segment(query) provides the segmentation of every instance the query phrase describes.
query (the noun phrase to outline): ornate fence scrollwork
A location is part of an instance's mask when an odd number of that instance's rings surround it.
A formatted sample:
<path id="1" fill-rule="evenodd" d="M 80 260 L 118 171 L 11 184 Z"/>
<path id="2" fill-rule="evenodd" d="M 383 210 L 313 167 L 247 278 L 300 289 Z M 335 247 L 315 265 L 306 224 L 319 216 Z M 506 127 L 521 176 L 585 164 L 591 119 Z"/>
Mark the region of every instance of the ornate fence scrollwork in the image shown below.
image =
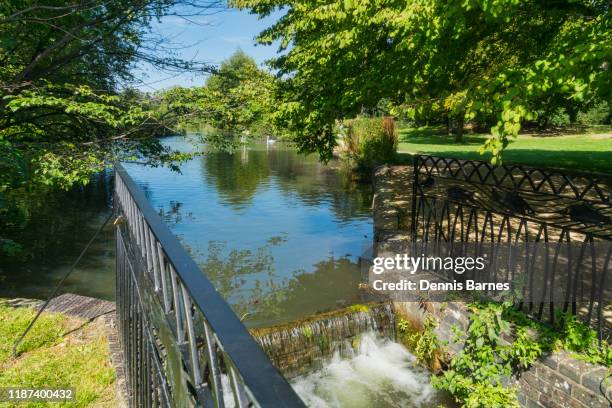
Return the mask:
<path id="1" fill-rule="evenodd" d="M 487 162 L 418 155 L 414 157 L 412 191 L 411 236 L 418 253 L 444 248 L 448 251 L 468 248 L 481 254 L 487 251 L 497 259 L 501 250 L 508 252 L 503 265 L 494 263 L 477 279 L 494 281 L 515 279 L 519 277 L 524 280 L 523 299 L 518 305 L 537 319 L 554 322 L 556 311 L 571 312 L 598 329 L 600 337 L 610 332 L 612 284 L 609 274 L 612 252 L 612 209 L 611 196 L 612 176 L 579 172 L 566 172 L 515 165 L 494 166 Z"/>
<path id="2" fill-rule="evenodd" d="M 274 366 L 237 317 L 149 204 L 144 194 L 119 163 L 115 168 L 115 212 L 124 221 L 116 223 L 117 293 L 117 308 L 121 346 L 124 354 L 130 407 L 184 407 L 193 406 L 218 407 L 305 407 L 303 403 L 288 383 Z"/>

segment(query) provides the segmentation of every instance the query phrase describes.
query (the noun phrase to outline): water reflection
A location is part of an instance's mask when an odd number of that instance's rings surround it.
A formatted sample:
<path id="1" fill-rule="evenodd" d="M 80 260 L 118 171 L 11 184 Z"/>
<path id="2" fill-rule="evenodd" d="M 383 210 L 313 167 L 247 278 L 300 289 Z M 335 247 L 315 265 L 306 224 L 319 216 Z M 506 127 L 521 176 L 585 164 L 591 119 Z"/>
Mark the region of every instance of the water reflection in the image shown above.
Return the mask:
<path id="1" fill-rule="evenodd" d="M 112 191 L 112 173 L 106 172 L 93 178 L 88 185 L 75 188 L 67 192 L 61 191 L 49 192 L 35 198 L 38 202 L 29 202 L 29 211 L 19 224 L 14 224 L 0 234 L 13 240 L 22 246 L 22 250 L 13 256 L 0 258 L 0 296 L 42 298 L 48 296 L 54 287 L 65 274 L 80 252 L 102 223 L 110 211 Z M 112 228 L 107 227 L 90 248 L 87 253 L 60 291 L 76 293 L 113 300 L 115 287 L 114 236 Z"/>
<path id="2" fill-rule="evenodd" d="M 368 217 L 371 198 L 371 190 L 368 186 L 356 184 L 347 172 L 320 163 L 314 155 L 308 156 L 298 155 L 293 149 L 283 145 L 276 145 L 272 148 L 253 143 L 234 154 L 222 152 L 210 153 L 201 158 L 203 166 L 203 177 L 210 186 L 214 186 L 218 192 L 222 202 L 240 210 L 251 204 L 257 192 L 272 188 L 284 195 L 287 202 L 294 201 L 301 205 L 318 206 L 327 204 L 340 221 L 349 221 L 357 217 Z"/>
<path id="3" fill-rule="evenodd" d="M 229 205 L 237 209 L 243 209 L 247 204 L 251 204 L 257 190 L 259 184 L 264 183 L 268 180 L 270 173 L 266 155 L 251 155 L 250 160 L 248 151 L 239 154 L 219 153 L 210 153 L 201 159 L 203 167 L 203 177 L 209 185 L 214 186 L 219 193 L 220 200 L 225 204 Z"/>
<path id="4" fill-rule="evenodd" d="M 292 148 L 278 144 L 272 147 L 254 144 L 234 154 L 211 152 L 181 165 L 181 175 L 161 168 L 147 169 L 137 166 L 129 166 L 128 170 L 138 183 L 146 188 L 149 199 L 220 292 L 249 326 L 259 326 L 297 319 L 316 312 L 328 310 L 359 301 L 358 283 L 360 278 L 359 257 L 368 243 L 372 228 L 369 207 L 371 200 L 370 187 L 356 184 L 347 174 L 320 163 L 316 158 L 299 155 Z M 175 148 L 190 148 L 179 138 L 167 141 Z"/>

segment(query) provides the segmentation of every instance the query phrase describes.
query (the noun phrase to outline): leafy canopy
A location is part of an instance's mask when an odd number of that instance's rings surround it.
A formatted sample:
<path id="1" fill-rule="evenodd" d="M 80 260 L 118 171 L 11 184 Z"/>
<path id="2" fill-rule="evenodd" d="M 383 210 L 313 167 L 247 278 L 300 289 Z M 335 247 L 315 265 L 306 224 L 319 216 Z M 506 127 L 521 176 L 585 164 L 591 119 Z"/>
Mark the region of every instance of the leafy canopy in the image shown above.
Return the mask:
<path id="1" fill-rule="evenodd" d="M 0 193 L 31 182 L 68 187 L 75 183 L 85 183 L 89 176 L 119 157 L 131 156 L 150 159 L 154 164 L 166 161 L 174 155 L 152 137 L 167 132 L 165 120 L 149 110 L 146 103 L 133 91 L 118 92 L 133 80 L 131 72 L 136 64 L 145 62 L 167 70 L 190 69 L 210 70 L 206 67 L 168 57 L 160 49 L 162 43 L 151 36 L 150 23 L 170 13 L 182 1 L 166 0 L 87 0 L 78 2 L 21 0 L 1 3 L 0 9 Z M 204 13 L 212 3 L 190 1 L 191 6 Z"/>
<path id="2" fill-rule="evenodd" d="M 329 158 L 335 143 L 333 124 L 338 119 L 354 116 L 362 110 L 374 107 L 383 98 L 409 110 L 427 109 L 434 104 L 461 122 L 480 116 L 493 117 L 492 136 L 484 147 L 494 153 L 493 161 L 498 161 L 509 136 L 518 135 L 522 121 L 532 118 L 537 110 L 549 103 L 578 102 L 596 98 L 610 100 L 611 21 L 608 3 L 604 1 L 470 0 L 455 2 L 432 0 L 393 1 L 385 0 L 344 1 L 262 0 L 233 0 L 233 5 L 266 17 L 276 10 L 285 10 L 284 16 L 258 36 L 258 41 L 267 45 L 278 41 L 280 55 L 270 63 L 287 80 L 280 117 L 285 124 L 298 133 L 297 144 L 306 152 L 318 151 L 324 159 Z"/>
<path id="3" fill-rule="evenodd" d="M 144 63 L 166 70 L 186 70 L 211 71 L 210 67 L 194 62 L 185 62 L 172 57 L 166 51 L 163 40 L 150 31 L 151 23 L 167 15 L 187 14 L 191 16 L 213 12 L 217 5 L 216 1 L 168 0 L 89 0 L 69 2 L 58 0 L 21 0 L 0 2 L 0 253 L 17 254 L 20 245 L 8 237 L 15 237 L 15 231 L 28 223 L 32 212 L 49 204 L 48 192 L 57 187 L 68 189 L 74 185 L 87 183 L 92 175 L 119 159 L 131 158 L 154 165 L 167 164 L 184 156 L 164 147 L 156 137 L 169 132 L 176 119 L 176 112 L 154 110 L 154 98 L 128 88 L 136 80 L 132 75 L 133 67 Z"/>

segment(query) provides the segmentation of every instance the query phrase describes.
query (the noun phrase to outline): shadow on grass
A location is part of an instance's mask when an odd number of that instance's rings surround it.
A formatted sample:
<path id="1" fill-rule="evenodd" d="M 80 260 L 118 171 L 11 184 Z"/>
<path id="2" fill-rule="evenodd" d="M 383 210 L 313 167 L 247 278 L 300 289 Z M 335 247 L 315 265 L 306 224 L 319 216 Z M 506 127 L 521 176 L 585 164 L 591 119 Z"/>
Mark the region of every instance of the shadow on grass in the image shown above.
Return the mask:
<path id="1" fill-rule="evenodd" d="M 438 145 L 472 146 L 472 145 L 479 146 L 483 144 L 487 137 L 488 136 L 477 134 L 464 134 L 464 141 L 460 143 L 455 142 L 454 137 L 446 133 L 445 129 L 433 128 L 419 128 L 417 129 L 404 129 L 399 131 L 399 142 L 403 143 L 431 145 L 431 144 Z"/>
<path id="2" fill-rule="evenodd" d="M 449 145 L 466 146 L 480 146 L 487 140 L 486 136 L 476 134 L 474 135 L 467 134 L 463 135 L 463 142 L 459 143 L 455 142 L 455 137 L 451 135 L 441 134 L 426 134 L 416 133 L 408 136 L 406 133 L 401 133 L 399 139 L 400 143 L 421 144 Z"/>
<path id="3" fill-rule="evenodd" d="M 89 325 L 95 320 L 103 316 L 110 315 L 110 314 L 115 312 L 115 309 L 114 309 L 107 312 L 101 313 L 93 317 L 85 319 L 79 326 L 67 331 L 61 335 L 63 336 L 61 337 L 65 338 L 72 334 L 77 332 L 83 329 L 87 326 Z"/>
<path id="4" fill-rule="evenodd" d="M 543 167 L 561 169 L 566 169 L 601 173 L 605 173 L 612 176 L 612 151 L 553 151 L 533 149 L 517 149 L 505 151 L 503 155 L 503 164 L 523 164 L 536 167 Z M 489 161 L 491 157 L 490 153 L 480 155 L 477 151 L 451 150 L 441 152 L 430 149 L 423 149 L 420 154 L 461 159 L 466 160 L 474 160 Z M 409 153 L 398 153 L 396 162 L 399 164 L 412 164 L 413 154 Z M 459 144 L 458 149 L 462 148 Z"/>

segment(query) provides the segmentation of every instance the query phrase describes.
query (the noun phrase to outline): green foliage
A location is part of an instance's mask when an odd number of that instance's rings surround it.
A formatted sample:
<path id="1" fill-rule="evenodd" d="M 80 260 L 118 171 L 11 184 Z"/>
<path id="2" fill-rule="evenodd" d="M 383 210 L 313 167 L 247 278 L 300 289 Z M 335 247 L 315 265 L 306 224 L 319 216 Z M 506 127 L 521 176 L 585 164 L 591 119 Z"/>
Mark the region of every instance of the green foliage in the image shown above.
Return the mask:
<path id="1" fill-rule="evenodd" d="M 397 330 L 398 330 L 400 334 L 406 334 L 409 332 L 410 328 L 410 323 L 405 319 L 400 317 L 397 322 Z"/>
<path id="2" fill-rule="evenodd" d="M 258 132 L 257 136 L 265 136 L 271 134 L 271 128 L 266 128 L 270 121 L 270 114 L 273 107 L 273 83 L 271 75 L 260 69 L 252 58 L 239 49 L 232 56 L 222 63 L 217 73 L 210 77 L 202 91 L 203 104 L 208 108 L 204 118 L 205 122 L 222 131 L 227 131 L 238 134 L 244 132 L 251 133 Z"/>
<path id="3" fill-rule="evenodd" d="M 152 64 L 161 68 L 211 70 L 207 67 L 178 60 L 164 54 L 150 31 L 151 22 L 169 13 L 172 6 L 181 4 L 182 0 L 123 0 L 74 2 L 25 0 L 2 2 L 0 6 L 0 139 L 0 251 L 15 254 L 18 248 L 12 244 L 6 231 L 27 219 L 33 205 L 52 188 L 68 189 L 88 183 L 92 175 L 110 166 L 117 160 L 134 160 L 155 166 L 166 165 L 176 168 L 174 160 L 184 160 L 186 156 L 162 145 L 158 136 L 174 132 L 177 116 L 175 110 L 156 111 L 154 97 L 129 88 L 133 80 L 132 71 L 137 63 Z M 183 5 L 194 12 L 197 6 Z"/>
<path id="4" fill-rule="evenodd" d="M 459 329 L 454 329 L 455 341 L 465 341 L 464 348 L 451 360 L 450 367 L 440 376 L 432 376 L 432 384 L 437 388 L 449 391 L 463 407 L 477 408 L 494 407 L 518 407 L 515 388 L 506 386 L 504 380 L 515 374 L 528 369 L 545 352 L 552 352 L 561 348 L 577 353 L 576 357 L 595 364 L 601 364 L 609 367 L 612 362 L 612 353 L 606 341 L 600 347 L 594 331 L 571 315 L 559 312 L 556 316 L 556 324 L 552 327 L 544 325 L 533 320 L 524 313 L 513 308 L 510 302 L 503 303 L 477 303 L 472 305 L 472 312 L 467 333 L 462 333 Z M 504 334 L 510 334 L 512 325 L 514 340 L 510 343 L 504 340 Z"/>
<path id="5" fill-rule="evenodd" d="M 503 358 L 512 369 L 514 371 L 518 371 L 528 369 L 542 354 L 543 349 L 540 343 L 536 341 L 529 335 L 527 330 L 523 327 L 518 327 L 514 333 L 515 337 L 512 345 L 504 350 L 502 350 Z"/>
<path id="6" fill-rule="evenodd" d="M 145 96 L 134 91 L 117 92 L 119 83 L 130 79 L 134 62 L 142 58 L 162 66 L 180 64 L 175 60 L 147 54 L 142 39 L 153 18 L 162 17 L 175 2 L 167 0 L 114 1 L 67 4 L 51 0 L 39 1 L 27 0 L 18 2 L 4 2 L 0 9 L 0 56 L 3 62 L 0 68 L 0 175 L 0 192 L 21 187 L 23 183 L 59 186 L 66 189 L 73 185 L 86 183 L 90 176 L 121 158 L 137 157 L 141 161 L 151 160 L 154 165 L 173 160 L 173 152 L 163 147 L 154 136 L 168 132 L 167 117 L 158 116 L 146 108 L 149 102 Z"/>
<path id="7" fill-rule="evenodd" d="M 346 121 L 346 130 L 344 141 L 348 158 L 355 163 L 356 167 L 363 169 L 369 169 L 378 164 L 391 162 L 394 159 L 397 147 L 397 136 L 392 118 L 362 118 L 364 117 Z"/>
<path id="8" fill-rule="evenodd" d="M 432 315 L 428 315 L 425 319 L 422 331 L 413 333 L 411 336 L 410 341 L 414 346 L 413 350 L 418 360 L 430 365 L 431 365 L 436 357 L 436 353 L 440 350 L 440 343 L 434 331 L 437 326 L 437 321 Z"/>
<path id="9" fill-rule="evenodd" d="M 570 118 L 567 112 L 562 108 L 560 107 L 553 111 L 548 120 L 549 124 L 555 127 L 563 127 L 569 125 L 571 122 Z"/>
<path id="10" fill-rule="evenodd" d="M 470 322 L 464 341 L 464 348 L 451 360 L 450 367 L 440 376 L 432 378 L 432 383 L 436 388 L 448 390 L 463 407 L 478 408 L 501 407 L 519 407 L 515 388 L 505 386 L 503 380 L 518 370 L 529 367 L 541 354 L 541 348 L 527 336 L 525 331 L 518 331 L 516 340 L 510 344 L 504 344 L 502 335 L 509 333 L 510 325 L 503 317 L 504 312 L 510 307 L 510 303 L 498 304 L 473 304 Z M 459 337 L 454 341 L 461 341 Z"/>
<path id="11" fill-rule="evenodd" d="M 524 313 L 513 308 L 507 308 L 504 313 L 504 318 L 517 326 L 518 330 L 526 328 L 536 332 L 538 336 L 537 341 L 540 347 L 543 351 L 550 352 L 561 349 L 573 352 L 576 358 L 595 364 L 600 364 L 608 367 L 612 366 L 612 349 L 605 339 L 600 346 L 596 332 L 572 314 L 559 311 L 555 312 L 555 322 L 552 326 L 539 323 L 533 320 Z"/>
<path id="12" fill-rule="evenodd" d="M 578 321 L 575 316 L 570 314 L 558 313 L 556 326 L 552 333 L 548 333 L 549 337 L 555 339 L 557 344 L 569 351 L 575 352 L 576 357 L 591 363 L 604 365 L 608 367 L 612 367 L 612 348 L 604 341 L 600 347 L 597 335 L 595 331 L 583 323 Z"/>
<path id="13" fill-rule="evenodd" d="M 376 0 L 359 1 L 233 0 L 235 6 L 249 9 L 261 16 L 267 16 L 280 9 L 285 14 L 257 38 L 261 43 L 268 44 L 278 41 L 282 55 L 271 62 L 285 80 L 278 116 L 297 133 L 297 143 L 304 151 L 318 151 L 323 159 L 330 158 L 336 142 L 333 132 L 335 121 L 375 108 L 383 98 L 404 111 L 422 112 L 429 110 L 442 112 L 457 133 L 461 132 L 463 122 L 481 118 L 492 121 L 491 138 L 482 149 L 492 153 L 492 161 L 498 163 L 510 137 L 517 135 L 523 122 L 533 120 L 537 110 L 570 104 L 579 106 L 595 98 L 609 100 L 612 21 L 606 1 L 523 2 L 516 0 L 478 0 L 458 2 L 436 1 L 425 2 L 413 1 L 383 2 Z"/>
<path id="14" fill-rule="evenodd" d="M 585 111 L 577 113 L 577 120 L 580 124 L 585 125 L 602 125 L 609 124 L 611 115 L 609 105 L 604 99 L 595 103 Z"/>
<path id="15" fill-rule="evenodd" d="M 160 92 L 156 109 L 160 112 L 177 110 L 183 113 L 184 118 L 181 122 L 185 127 L 204 126 L 204 138 L 212 146 L 224 151 L 233 151 L 238 145 L 237 136 L 246 136 L 252 138 L 260 138 L 268 136 L 287 137 L 287 132 L 275 125 L 275 103 L 276 82 L 270 74 L 259 68 L 253 59 L 242 51 L 238 50 L 220 65 L 219 69 L 208 78 L 204 87 L 194 88 L 184 88 L 178 87 Z"/>

